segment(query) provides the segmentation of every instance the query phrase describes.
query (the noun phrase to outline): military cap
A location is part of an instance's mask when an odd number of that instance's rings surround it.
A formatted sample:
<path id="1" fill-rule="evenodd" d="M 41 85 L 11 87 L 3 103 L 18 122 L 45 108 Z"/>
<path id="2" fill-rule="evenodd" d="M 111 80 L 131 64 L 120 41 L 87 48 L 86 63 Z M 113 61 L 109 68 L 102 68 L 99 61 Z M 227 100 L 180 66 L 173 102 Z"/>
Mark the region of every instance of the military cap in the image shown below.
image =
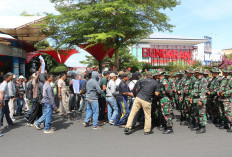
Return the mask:
<path id="1" fill-rule="evenodd" d="M 205 75 L 209 75 L 209 70 L 205 69 L 204 72 Z"/>
<path id="2" fill-rule="evenodd" d="M 164 74 L 166 76 L 170 76 L 169 72 L 165 71 Z"/>
<path id="3" fill-rule="evenodd" d="M 194 70 L 195 73 L 199 73 L 204 74 L 203 70 L 201 69 L 203 68 L 199 68 L 199 67 Z"/>
<path id="4" fill-rule="evenodd" d="M 146 76 L 152 76 L 152 72 L 150 71 L 149 70 L 146 74 Z"/>
<path id="5" fill-rule="evenodd" d="M 165 73 L 166 72 L 162 69 L 158 69 L 158 71 L 157 75 L 160 75 Z"/>
<path id="6" fill-rule="evenodd" d="M 177 75 L 184 75 L 184 71 L 183 70 L 179 70 L 176 74 Z"/>
<path id="7" fill-rule="evenodd" d="M 214 67 L 211 71 L 211 73 L 220 73 L 220 72 L 219 68 Z"/>
<path id="8" fill-rule="evenodd" d="M 158 72 L 158 70 L 156 68 L 154 71 L 154 76 L 156 76 Z"/>
<path id="9" fill-rule="evenodd" d="M 194 73 L 194 69 L 192 68 L 187 68 L 189 69 L 185 70 L 187 73 Z"/>
<path id="10" fill-rule="evenodd" d="M 227 73 L 231 73 L 232 71 L 227 67 L 223 69 L 221 69 L 222 71 L 223 72 Z"/>

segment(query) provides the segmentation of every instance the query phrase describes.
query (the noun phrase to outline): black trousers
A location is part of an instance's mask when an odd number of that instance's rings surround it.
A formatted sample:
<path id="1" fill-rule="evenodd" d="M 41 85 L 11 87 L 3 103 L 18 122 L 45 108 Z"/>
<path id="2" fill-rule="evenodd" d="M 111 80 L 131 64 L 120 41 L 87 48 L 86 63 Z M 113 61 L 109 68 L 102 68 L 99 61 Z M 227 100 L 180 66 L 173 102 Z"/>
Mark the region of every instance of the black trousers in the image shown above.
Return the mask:
<path id="1" fill-rule="evenodd" d="M 8 103 L 10 101 L 6 100 L 5 99 L 5 103 L 2 109 L 2 114 L 0 118 L 1 118 L 1 124 L 3 124 L 3 118 L 5 115 L 6 120 L 8 124 L 8 125 L 12 125 L 13 123 L 11 118 L 10 117 L 10 113 Z"/>
<path id="2" fill-rule="evenodd" d="M 105 120 L 106 120 L 105 116 L 106 118 L 105 113 L 106 99 L 105 97 L 101 97 L 98 99 L 99 103 L 99 120 L 102 120 L 100 121 Z"/>
<path id="3" fill-rule="evenodd" d="M 33 124 L 35 120 L 42 116 L 42 106 L 38 101 L 37 99 L 32 99 L 32 101 L 33 105 L 31 106 L 33 106 L 32 111 L 28 120 L 30 121 L 27 121 L 31 124 Z"/>

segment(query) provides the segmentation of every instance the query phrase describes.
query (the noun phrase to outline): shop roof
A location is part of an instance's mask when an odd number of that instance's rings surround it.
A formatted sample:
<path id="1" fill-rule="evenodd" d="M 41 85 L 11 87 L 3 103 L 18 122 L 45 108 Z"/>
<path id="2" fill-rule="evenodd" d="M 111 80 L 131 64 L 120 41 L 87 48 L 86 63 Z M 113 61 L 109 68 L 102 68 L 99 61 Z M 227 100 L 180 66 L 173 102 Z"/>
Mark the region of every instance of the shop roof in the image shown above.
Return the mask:
<path id="1" fill-rule="evenodd" d="M 40 33 L 41 27 L 40 23 L 41 24 L 45 22 L 44 21 L 45 17 L 43 16 L 0 16 L 0 22 L 1 20 L 0 27 L 0 31 L 1 31 L 14 37 L 22 41 L 29 42 L 34 42 L 42 40 L 46 38 L 47 36 L 43 34 Z"/>
<path id="2" fill-rule="evenodd" d="M 154 33 L 152 34 L 148 37 L 149 38 L 143 39 L 139 42 L 141 43 L 145 43 L 162 44 L 174 44 L 181 45 L 179 44 L 186 45 L 194 45 L 203 43 L 208 42 L 208 39 L 204 39 L 188 37 L 180 36 L 169 34 L 164 34 Z"/>

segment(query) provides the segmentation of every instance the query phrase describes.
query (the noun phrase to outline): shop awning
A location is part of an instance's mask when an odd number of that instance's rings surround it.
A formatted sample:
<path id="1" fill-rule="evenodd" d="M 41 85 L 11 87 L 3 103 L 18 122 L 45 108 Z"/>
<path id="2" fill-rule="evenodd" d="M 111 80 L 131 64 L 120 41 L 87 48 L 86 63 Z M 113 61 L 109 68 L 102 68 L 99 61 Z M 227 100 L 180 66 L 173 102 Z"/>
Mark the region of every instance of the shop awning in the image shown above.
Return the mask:
<path id="1" fill-rule="evenodd" d="M 101 61 L 108 55 L 111 59 L 114 53 L 115 52 L 113 48 L 105 48 L 107 47 L 103 44 L 101 43 L 97 43 L 99 44 L 96 44 L 90 47 L 87 47 L 91 44 L 85 44 L 77 45 L 81 48 L 85 50 L 93 56 L 96 60 Z"/>
<path id="2" fill-rule="evenodd" d="M 1 20 L 0 27 L 0 31 L 1 31 L 14 37 L 22 41 L 29 42 L 35 42 L 40 41 L 48 37 L 40 32 L 41 28 L 41 24 L 45 23 L 45 21 L 44 21 L 46 17 L 42 16 L 0 16 L 0 22 Z"/>

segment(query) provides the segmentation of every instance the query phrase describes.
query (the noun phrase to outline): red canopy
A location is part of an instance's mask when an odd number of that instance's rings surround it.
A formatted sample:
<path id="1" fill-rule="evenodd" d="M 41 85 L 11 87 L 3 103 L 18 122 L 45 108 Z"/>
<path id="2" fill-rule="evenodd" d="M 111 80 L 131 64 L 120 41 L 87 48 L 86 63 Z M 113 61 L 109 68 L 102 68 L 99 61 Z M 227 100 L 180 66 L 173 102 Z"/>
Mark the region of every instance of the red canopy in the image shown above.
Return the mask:
<path id="1" fill-rule="evenodd" d="M 81 53 L 79 52 L 75 49 L 70 49 L 72 50 L 58 50 L 60 51 L 50 50 L 52 51 L 39 50 L 39 52 L 45 53 L 53 57 L 57 62 L 62 63 L 64 64 L 71 55 L 78 53 Z"/>
<path id="2" fill-rule="evenodd" d="M 87 48 L 85 48 L 91 44 L 85 44 L 77 45 L 81 48 L 85 50 L 93 56 L 96 60 L 101 61 L 106 57 L 107 54 L 111 59 L 114 53 L 114 49 L 112 48 L 110 48 L 106 49 L 105 45 L 101 43 L 97 43 L 99 44 L 96 44 L 90 47 Z"/>
<path id="3" fill-rule="evenodd" d="M 37 56 L 41 55 L 41 53 L 40 53 L 30 52 L 32 53 L 27 53 L 27 57 L 26 64 L 30 62 L 31 59 Z"/>
<path id="4" fill-rule="evenodd" d="M 76 53 L 80 53 L 77 50 L 73 49 L 69 50 L 61 50 L 57 51 L 53 50 L 50 51 L 42 50 L 37 51 L 37 53 L 33 52 L 34 53 L 29 53 L 27 54 L 27 58 L 26 63 L 29 63 L 31 59 L 37 56 L 42 55 L 42 53 L 45 53 L 49 55 L 54 58 L 57 62 L 62 63 L 64 64 L 70 56 Z"/>

